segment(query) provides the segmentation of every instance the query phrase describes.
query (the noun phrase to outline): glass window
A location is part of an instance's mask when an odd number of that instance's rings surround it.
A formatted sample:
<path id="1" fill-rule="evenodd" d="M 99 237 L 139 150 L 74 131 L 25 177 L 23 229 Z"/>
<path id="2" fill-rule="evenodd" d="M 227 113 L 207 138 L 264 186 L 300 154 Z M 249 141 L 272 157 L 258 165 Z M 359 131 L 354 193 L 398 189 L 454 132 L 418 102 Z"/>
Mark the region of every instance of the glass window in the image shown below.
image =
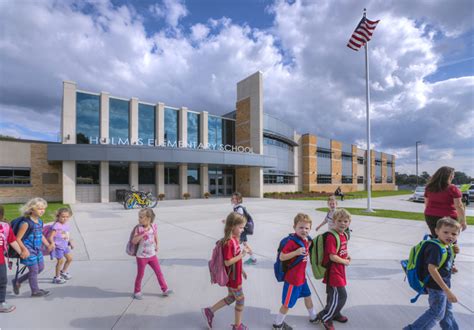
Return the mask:
<path id="1" fill-rule="evenodd" d="M 220 145 L 223 144 L 223 131 L 222 122 L 223 122 L 222 118 L 213 116 L 208 116 L 208 137 L 209 149 L 216 150 L 218 150 Z"/>
<path id="2" fill-rule="evenodd" d="M 77 163 L 76 166 L 76 184 L 98 184 L 100 183 L 99 174 L 100 169 L 100 165 L 96 163 Z"/>
<path id="3" fill-rule="evenodd" d="M 342 179 L 342 183 L 345 184 L 351 184 L 353 181 L 352 176 L 344 176 L 343 174 Z"/>
<path id="4" fill-rule="evenodd" d="M 151 105 L 143 104 L 140 103 L 138 109 L 138 115 L 139 119 L 138 128 L 138 133 L 139 141 L 144 145 L 149 146 L 154 146 L 155 136 L 155 107 Z"/>
<path id="5" fill-rule="evenodd" d="M 124 100 L 109 98 L 109 137 L 112 144 L 129 144 L 129 102 Z"/>
<path id="6" fill-rule="evenodd" d="M 317 177 L 317 183 L 320 184 L 330 184 L 332 183 L 332 179 L 331 175 L 322 174 L 318 174 Z"/>
<path id="7" fill-rule="evenodd" d="M 266 174 L 265 176 L 264 174 L 264 184 L 294 184 L 294 178 L 293 176 L 275 175 L 270 175 Z"/>
<path id="8" fill-rule="evenodd" d="M 165 184 L 179 184 L 179 169 L 176 167 L 165 167 Z"/>
<path id="9" fill-rule="evenodd" d="M 357 160 L 358 164 L 363 165 L 364 163 L 364 158 L 359 156 L 358 155 Z"/>
<path id="10" fill-rule="evenodd" d="M 187 147 L 190 148 L 197 148 L 200 142 L 200 114 L 195 113 L 191 112 L 187 112 Z"/>
<path id="11" fill-rule="evenodd" d="M 200 173 L 199 168 L 188 168 L 187 173 L 187 180 L 188 184 L 200 184 Z"/>
<path id="12" fill-rule="evenodd" d="M 279 140 L 268 137 L 264 137 L 263 139 L 263 143 L 269 145 L 277 146 L 278 147 L 292 151 L 293 151 L 293 146 L 290 145 Z"/>
<path id="13" fill-rule="evenodd" d="M 129 184 L 129 164 L 127 163 L 110 163 L 109 166 L 109 184 Z"/>
<path id="14" fill-rule="evenodd" d="M 27 185 L 31 185 L 31 169 L 21 168 L 0 168 L 0 185 L 20 185 L 18 186 Z"/>
<path id="15" fill-rule="evenodd" d="M 155 167 L 152 165 L 145 165 L 139 164 L 139 184 L 155 184 Z"/>
<path id="16" fill-rule="evenodd" d="M 100 97 L 97 95 L 88 94 L 80 92 L 76 92 L 76 144 L 99 144 L 100 134 Z"/>
<path id="17" fill-rule="evenodd" d="M 171 147 L 176 147 L 179 139 L 179 130 L 178 132 L 179 124 L 179 112 L 176 110 L 168 108 L 165 108 L 164 118 L 165 134 L 164 138 L 166 146 Z"/>
<path id="18" fill-rule="evenodd" d="M 230 145 L 234 146 L 235 144 L 235 121 L 231 120 L 222 119 L 224 131 L 223 132 L 223 137 L 222 137 L 224 146 L 225 145 Z"/>
<path id="19" fill-rule="evenodd" d="M 357 183 L 359 184 L 363 184 L 364 182 L 364 177 L 362 176 L 358 176 L 357 179 Z"/>

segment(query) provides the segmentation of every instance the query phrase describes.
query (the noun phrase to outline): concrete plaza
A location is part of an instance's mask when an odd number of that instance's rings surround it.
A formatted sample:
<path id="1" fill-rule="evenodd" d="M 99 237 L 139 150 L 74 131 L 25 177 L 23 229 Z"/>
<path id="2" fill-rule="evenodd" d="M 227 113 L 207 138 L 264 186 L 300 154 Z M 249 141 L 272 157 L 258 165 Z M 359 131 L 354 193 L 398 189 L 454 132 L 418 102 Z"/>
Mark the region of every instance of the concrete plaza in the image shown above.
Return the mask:
<path id="1" fill-rule="evenodd" d="M 14 313 L 0 315 L 0 329 L 71 328 L 117 329 L 206 329 L 200 308 L 210 305 L 226 295 L 226 289 L 210 284 L 207 263 L 216 240 L 222 236 L 223 227 L 221 220 L 232 210 L 228 198 L 223 199 L 163 201 L 156 208 L 160 242 L 159 258 L 166 280 L 175 293 L 169 297 L 162 297 L 155 276 L 148 268 L 143 281 L 144 301 L 133 300 L 132 295 L 136 269 L 135 259 L 126 255 L 124 249 L 131 230 L 136 223 L 138 210 L 126 211 L 120 204 L 73 204 L 74 215 L 71 225 L 76 248 L 73 252 L 75 259 L 70 269 L 73 279 L 62 285 L 51 284 L 55 264 L 47 258 L 45 271 L 40 276 L 40 287 L 53 291 L 47 298 L 31 298 L 28 284 L 24 282 L 19 296 L 13 296 L 10 280 L 7 290 L 7 300 L 18 308 Z M 408 301 L 415 295 L 405 281 L 398 260 L 407 258 L 410 247 L 418 242 L 427 230 L 425 222 L 372 217 L 354 216 L 351 227 L 354 231 L 348 248 L 353 261 L 348 268 L 348 300 L 343 312 L 350 318 L 347 324 L 334 324 L 339 329 L 400 329 L 417 318 L 427 308 L 427 298 L 422 296 L 415 305 Z M 325 217 L 324 213 L 315 211 L 316 207 L 326 206 L 324 201 L 291 201 L 264 199 L 245 199 L 245 203 L 256 221 L 255 233 L 249 241 L 258 259 L 257 265 L 245 267 L 249 278 L 244 283 L 245 300 L 244 322 L 251 329 L 270 329 L 281 302 L 281 284 L 274 279 L 273 265 L 279 240 L 292 230 L 292 220 L 297 212 L 309 213 L 313 220 L 313 229 Z M 474 323 L 473 272 L 474 259 L 473 228 L 468 228 L 460 237 L 461 254 L 457 256 L 456 264 L 460 272 L 453 276 L 453 290 L 459 301 L 454 307 L 455 315 L 461 329 L 471 329 Z M 373 199 L 373 207 L 422 212 L 423 205 L 407 201 L 407 195 Z M 321 325 L 310 325 L 304 304 L 300 300 L 285 321 L 297 329 L 322 329 Z M 233 321 L 233 308 L 227 307 L 216 313 L 214 329 L 228 329 Z M 314 304 L 319 312 L 326 298 L 323 284 L 309 276 Z M 365 207 L 366 200 L 352 200 L 338 203 L 340 207 Z"/>

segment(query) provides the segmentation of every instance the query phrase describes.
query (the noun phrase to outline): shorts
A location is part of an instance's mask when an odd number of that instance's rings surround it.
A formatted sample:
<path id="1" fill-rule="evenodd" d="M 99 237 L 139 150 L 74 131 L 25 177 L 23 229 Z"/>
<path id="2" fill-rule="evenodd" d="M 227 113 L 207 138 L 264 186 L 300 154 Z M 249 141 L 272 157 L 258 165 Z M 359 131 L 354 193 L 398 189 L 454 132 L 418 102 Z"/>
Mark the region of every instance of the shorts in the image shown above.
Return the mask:
<path id="1" fill-rule="evenodd" d="M 51 252 L 51 258 L 60 259 L 62 259 L 64 256 L 65 255 L 70 253 L 70 248 L 68 247 L 64 248 L 56 248 L 52 251 Z"/>
<path id="2" fill-rule="evenodd" d="M 310 297 L 308 296 L 312 295 L 306 280 L 304 284 L 297 286 L 292 285 L 285 281 L 284 284 L 282 296 L 282 305 L 283 305 L 288 308 L 292 308 L 295 304 L 297 300 L 298 299 L 304 297 Z"/>

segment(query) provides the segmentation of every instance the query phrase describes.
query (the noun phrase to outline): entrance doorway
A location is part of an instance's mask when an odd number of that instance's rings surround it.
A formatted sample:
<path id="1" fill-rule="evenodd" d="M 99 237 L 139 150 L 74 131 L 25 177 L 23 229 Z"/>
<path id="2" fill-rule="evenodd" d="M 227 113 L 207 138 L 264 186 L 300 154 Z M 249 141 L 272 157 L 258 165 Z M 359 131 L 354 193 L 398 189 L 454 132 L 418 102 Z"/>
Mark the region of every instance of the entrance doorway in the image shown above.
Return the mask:
<path id="1" fill-rule="evenodd" d="M 227 173 L 227 171 L 217 170 L 209 170 L 209 193 L 213 196 L 230 196 L 234 191 L 234 174 Z"/>

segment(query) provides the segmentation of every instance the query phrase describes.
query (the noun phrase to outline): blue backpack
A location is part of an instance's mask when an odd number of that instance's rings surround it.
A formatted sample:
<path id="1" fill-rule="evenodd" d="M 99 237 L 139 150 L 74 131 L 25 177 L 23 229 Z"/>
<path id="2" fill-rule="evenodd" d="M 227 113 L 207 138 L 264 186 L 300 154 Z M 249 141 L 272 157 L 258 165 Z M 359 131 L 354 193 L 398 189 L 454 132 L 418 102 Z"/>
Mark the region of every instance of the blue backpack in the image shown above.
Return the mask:
<path id="1" fill-rule="evenodd" d="M 15 219 L 10 222 L 10 225 L 14 234 L 17 235 L 20 228 L 20 227 L 24 221 L 28 224 L 28 228 L 23 236 L 23 240 L 27 238 L 31 233 L 33 229 L 35 224 L 34 223 L 30 218 L 21 216 Z M 18 258 L 20 257 L 16 251 L 10 246 L 8 252 L 9 259 L 10 258 Z"/>
<path id="2" fill-rule="evenodd" d="M 422 279 L 420 277 L 421 269 L 423 265 L 423 256 L 425 248 L 429 244 L 434 244 L 439 247 L 441 256 L 442 256 L 438 269 L 439 269 L 446 263 L 448 256 L 447 248 L 449 248 L 451 252 L 451 258 L 455 257 L 454 256 L 452 245 L 447 246 L 443 244 L 437 239 L 428 239 L 429 235 L 426 235 L 423 240 L 413 247 L 411 248 L 409 258 L 401 261 L 401 265 L 405 273 L 410 287 L 416 291 L 417 295 L 411 299 L 411 303 L 415 303 L 421 294 L 427 294 L 427 291 L 425 287 L 430 278 L 429 274 Z"/>
<path id="3" fill-rule="evenodd" d="M 281 240 L 277 251 L 277 255 L 276 260 L 274 264 L 274 270 L 275 276 L 278 282 L 283 282 L 286 272 L 294 267 L 303 260 L 305 256 L 301 255 L 296 258 L 290 265 L 288 261 L 280 261 L 280 254 L 282 250 L 289 240 L 293 240 L 295 242 L 301 247 L 305 247 L 304 243 L 297 236 L 293 234 L 289 234 L 289 235 Z M 311 239 L 309 236 L 308 239 L 311 243 Z"/>

